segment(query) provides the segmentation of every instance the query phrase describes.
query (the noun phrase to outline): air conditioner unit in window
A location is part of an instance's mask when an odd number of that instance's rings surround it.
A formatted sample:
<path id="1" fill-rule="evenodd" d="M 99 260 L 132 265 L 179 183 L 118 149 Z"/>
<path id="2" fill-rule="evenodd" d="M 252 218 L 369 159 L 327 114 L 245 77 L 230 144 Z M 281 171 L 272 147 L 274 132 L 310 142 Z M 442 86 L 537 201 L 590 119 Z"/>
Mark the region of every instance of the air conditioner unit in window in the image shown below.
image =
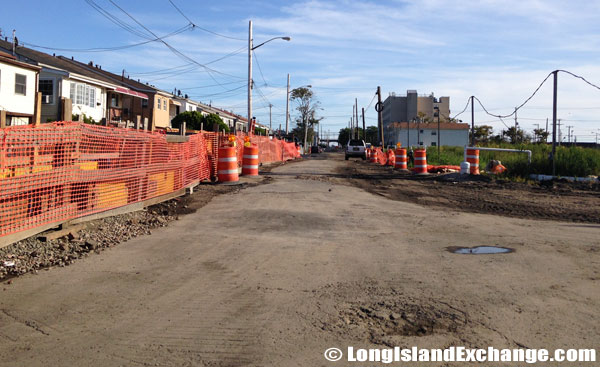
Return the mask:
<path id="1" fill-rule="evenodd" d="M 52 103 L 52 96 L 48 95 L 44 95 L 46 96 L 42 96 L 42 104 L 48 104 Z"/>

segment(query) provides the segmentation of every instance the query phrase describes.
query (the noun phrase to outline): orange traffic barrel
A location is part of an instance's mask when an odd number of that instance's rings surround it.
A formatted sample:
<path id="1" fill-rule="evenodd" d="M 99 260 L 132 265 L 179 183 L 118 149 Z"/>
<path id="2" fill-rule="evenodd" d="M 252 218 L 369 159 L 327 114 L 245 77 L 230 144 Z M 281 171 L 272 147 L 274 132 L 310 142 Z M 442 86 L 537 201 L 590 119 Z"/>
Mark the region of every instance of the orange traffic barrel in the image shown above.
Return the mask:
<path id="1" fill-rule="evenodd" d="M 372 163 L 377 163 L 378 161 L 377 152 L 376 150 L 372 148 L 371 151 L 369 162 Z"/>
<path id="2" fill-rule="evenodd" d="M 470 173 L 474 175 L 478 175 L 480 174 L 479 169 L 479 150 L 477 149 L 473 149 L 467 148 L 466 151 L 466 161 L 470 163 Z"/>
<path id="3" fill-rule="evenodd" d="M 408 169 L 407 162 L 407 152 L 405 148 L 397 148 L 395 151 L 395 163 L 394 167 L 397 169 L 407 170 Z"/>
<path id="4" fill-rule="evenodd" d="M 415 170 L 414 170 L 416 174 L 426 174 L 428 173 L 428 169 L 426 157 L 426 150 L 424 149 L 416 149 L 414 152 L 414 166 Z"/>
<path id="5" fill-rule="evenodd" d="M 371 155 L 371 151 L 370 148 L 367 148 L 365 151 L 366 159 L 369 160 L 370 160 Z"/>
<path id="6" fill-rule="evenodd" d="M 244 146 L 243 152 L 242 167 L 242 175 L 249 176 L 259 176 L 258 166 L 259 168 L 259 150 L 257 146 Z"/>
<path id="7" fill-rule="evenodd" d="M 394 167 L 395 165 L 395 154 L 393 150 L 392 149 L 388 149 L 387 154 L 387 160 L 386 165 Z"/>
<path id="8" fill-rule="evenodd" d="M 238 167 L 236 151 L 236 147 L 220 147 L 218 150 L 218 163 L 217 167 L 218 179 L 221 182 L 236 182 L 239 180 L 238 171 Z"/>

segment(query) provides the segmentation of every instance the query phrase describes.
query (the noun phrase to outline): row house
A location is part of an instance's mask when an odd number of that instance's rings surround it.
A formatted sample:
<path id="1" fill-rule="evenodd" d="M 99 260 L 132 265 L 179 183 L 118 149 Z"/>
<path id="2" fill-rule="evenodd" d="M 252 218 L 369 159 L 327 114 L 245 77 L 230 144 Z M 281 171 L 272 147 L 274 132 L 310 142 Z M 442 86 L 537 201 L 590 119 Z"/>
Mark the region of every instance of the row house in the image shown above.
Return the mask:
<path id="1" fill-rule="evenodd" d="M 36 105 L 37 83 L 40 69 L 39 67 L 18 61 L 16 57 L 8 53 L 0 52 L 0 122 L 2 126 L 26 125 L 34 122 L 34 118 Z"/>
<path id="2" fill-rule="evenodd" d="M 68 57 L 47 54 L 0 39 L 0 110 L 5 110 L 7 125 L 28 124 L 33 122 L 36 93 L 38 89 L 41 94 L 40 121 L 45 122 L 65 120 L 76 118 L 109 126 L 136 127 L 152 130 L 169 128 L 174 117 L 183 111 L 195 111 L 205 114 L 217 114 L 229 126 L 230 130 L 247 131 L 247 119 L 234 113 L 195 101 L 180 93 L 173 94 L 146 83 L 129 78 L 124 72 L 120 75 L 105 70 L 94 62 L 84 63 Z M 9 95 L 9 87 L 14 84 L 15 90 Z M 20 67 L 20 72 L 13 71 L 14 67 Z M 1 106 L 5 103 L 11 107 Z"/>

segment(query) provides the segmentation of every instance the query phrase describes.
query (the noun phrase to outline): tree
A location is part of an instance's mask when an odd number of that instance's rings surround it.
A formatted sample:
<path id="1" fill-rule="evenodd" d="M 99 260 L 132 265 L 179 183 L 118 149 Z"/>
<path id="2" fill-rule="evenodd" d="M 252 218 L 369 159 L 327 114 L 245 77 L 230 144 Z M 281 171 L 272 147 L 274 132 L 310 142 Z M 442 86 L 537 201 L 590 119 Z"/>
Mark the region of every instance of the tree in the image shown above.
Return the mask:
<path id="1" fill-rule="evenodd" d="M 375 126 L 368 126 L 366 130 L 366 142 L 369 143 L 374 146 L 378 145 L 379 140 L 380 142 L 380 137 L 378 133 L 379 129 Z"/>
<path id="2" fill-rule="evenodd" d="M 319 123 L 322 118 L 317 118 L 316 112 L 320 105 L 320 102 L 315 99 L 313 91 L 307 87 L 299 87 L 301 88 L 296 88 L 291 91 L 291 96 L 290 100 L 296 103 L 296 109 L 299 115 L 297 119 L 297 123 L 296 134 L 298 126 L 302 128 L 304 137 L 304 144 L 303 146 L 306 152 L 307 140 L 308 142 L 309 129 L 312 136 L 314 125 Z"/>
<path id="3" fill-rule="evenodd" d="M 204 117 L 204 126 L 205 130 L 212 131 L 216 130 L 214 129 L 216 123 L 219 127 L 218 131 L 222 131 L 229 132 L 229 126 L 223 122 L 223 120 L 216 114 L 209 114 L 205 116 Z"/>
<path id="4" fill-rule="evenodd" d="M 534 129 L 534 137 L 535 137 L 537 142 L 539 143 L 546 142 L 548 138 L 549 134 L 549 132 L 548 132 L 544 129 L 538 128 L 540 129 Z"/>
<path id="5" fill-rule="evenodd" d="M 529 142 L 531 137 L 527 135 L 522 129 L 516 128 L 514 126 L 509 128 L 507 129 L 509 130 L 503 131 L 503 135 L 507 137 L 512 144 L 523 143 Z"/>
<path id="6" fill-rule="evenodd" d="M 201 130 L 203 127 L 205 131 L 210 131 L 214 130 L 214 126 L 216 123 L 219 127 L 219 131 L 223 131 L 229 132 L 229 127 L 222 120 L 219 116 L 215 114 L 211 114 L 204 116 L 200 112 L 196 111 L 186 111 L 176 115 L 172 120 L 170 125 L 174 128 L 180 128 L 185 120 L 187 129 L 197 130 Z"/>
<path id="7" fill-rule="evenodd" d="M 474 135 L 475 141 L 478 143 L 488 143 L 492 135 L 493 130 L 492 126 L 486 125 L 478 125 L 480 126 L 475 126 Z"/>

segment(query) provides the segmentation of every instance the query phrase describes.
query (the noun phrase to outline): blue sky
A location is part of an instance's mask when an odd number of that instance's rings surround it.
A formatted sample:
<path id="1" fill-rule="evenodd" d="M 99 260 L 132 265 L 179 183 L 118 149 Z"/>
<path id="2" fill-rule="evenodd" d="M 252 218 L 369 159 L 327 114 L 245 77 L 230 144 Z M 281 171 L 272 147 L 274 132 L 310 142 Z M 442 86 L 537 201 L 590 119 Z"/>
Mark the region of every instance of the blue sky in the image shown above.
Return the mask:
<path id="1" fill-rule="evenodd" d="M 452 117 L 463 109 L 469 96 L 476 95 L 493 114 L 508 114 L 526 99 L 553 69 L 566 69 L 600 85 L 600 26 L 597 20 L 600 9 L 599 1 L 539 1 L 487 0 L 475 2 L 444 0 L 368 1 L 230 1 L 208 2 L 172 0 L 198 27 L 165 39 L 169 44 L 194 60 L 217 71 L 209 73 L 176 55 L 160 42 L 109 52 L 46 51 L 100 64 L 103 68 L 119 73 L 123 70 L 133 78 L 140 78 L 168 91 L 178 88 L 195 99 L 246 115 L 247 43 L 248 21 L 253 20 L 255 45 L 275 36 L 291 36 L 292 42 L 277 40 L 256 49 L 254 65 L 254 113 L 261 123 L 269 123 L 268 103 L 272 104 L 273 126 L 284 125 L 286 75 L 290 72 L 292 88 L 310 83 L 322 105 L 323 130 L 337 131 L 348 124 L 354 99 L 358 98 L 359 107 L 368 107 L 379 84 L 384 98 L 391 92 L 402 94 L 408 89 L 417 89 L 419 93 L 450 97 Z M 18 39 L 26 44 L 69 49 L 119 46 L 139 43 L 146 39 L 120 28 L 99 13 L 85 1 L 49 1 L 24 0 L 3 2 L 0 23 L 4 37 L 16 29 Z M 559 74 L 559 116 L 565 126 L 571 125 L 579 141 L 593 141 L 600 128 L 600 91 L 566 74 Z M 112 0 L 160 37 L 184 26 L 189 22 L 166 0 Z M 551 117 L 552 84 L 547 82 L 538 93 L 518 114 L 520 126 L 529 131 Z M 515 123 L 513 118 L 501 120 L 487 115 L 476 105 L 475 123 L 493 125 L 496 132 Z M 138 32 L 145 32 L 108 0 L 93 1 Z M 366 114 L 367 125 L 376 125 L 376 114 L 371 104 Z M 457 118 L 471 122 L 468 111 Z M 225 36 L 218 36 L 199 27 Z M 210 63 L 232 53 L 229 57 Z"/>

